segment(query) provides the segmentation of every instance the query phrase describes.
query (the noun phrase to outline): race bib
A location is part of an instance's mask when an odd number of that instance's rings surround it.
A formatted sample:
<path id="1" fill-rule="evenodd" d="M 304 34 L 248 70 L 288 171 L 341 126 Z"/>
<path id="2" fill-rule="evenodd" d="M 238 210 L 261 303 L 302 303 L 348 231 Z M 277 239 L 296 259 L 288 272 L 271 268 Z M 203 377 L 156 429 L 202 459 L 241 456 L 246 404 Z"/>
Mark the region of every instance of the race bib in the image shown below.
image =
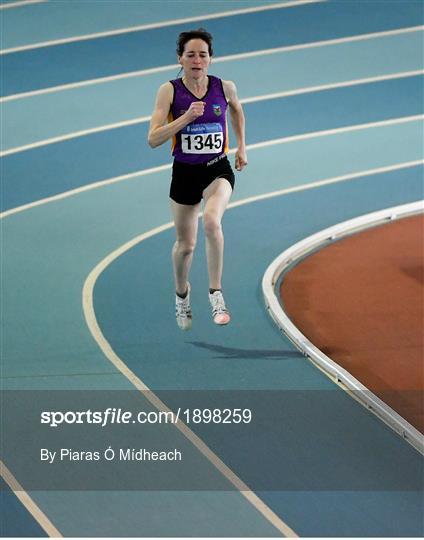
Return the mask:
<path id="1" fill-rule="evenodd" d="M 208 154 L 221 153 L 224 140 L 224 136 L 221 124 L 217 123 L 210 123 L 206 124 L 196 124 L 188 125 L 182 130 L 181 137 L 181 145 L 183 153 L 194 154 Z"/>

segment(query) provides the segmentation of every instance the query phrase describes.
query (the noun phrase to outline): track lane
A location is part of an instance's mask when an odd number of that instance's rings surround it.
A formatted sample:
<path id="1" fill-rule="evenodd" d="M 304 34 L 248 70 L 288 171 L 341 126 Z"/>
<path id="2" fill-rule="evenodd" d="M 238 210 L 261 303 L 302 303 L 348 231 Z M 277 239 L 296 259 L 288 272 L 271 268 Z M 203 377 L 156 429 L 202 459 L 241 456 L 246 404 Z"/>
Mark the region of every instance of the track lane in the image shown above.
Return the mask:
<path id="1" fill-rule="evenodd" d="M 262 447 L 263 439 L 250 441 L 243 431 L 238 437 L 216 438 L 206 429 L 199 428 L 201 435 L 226 463 L 251 486 L 259 485 L 257 478 L 273 478 L 273 470 L 285 470 L 285 492 L 271 491 L 265 496 L 272 509 L 286 519 L 286 505 L 290 508 L 291 526 L 306 536 L 354 536 L 367 535 L 386 536 L 405 531 L 420 535 L 422 525 L 419 509 L 421 497 L 416 484 L 422 465 L 421 456 L 392 431 L 336 386 L 297 353 L 294 348 L 276 329 L 264 309 L 260 291 L 262 274 L 266 264 L 281 250 L 315 230 L 376 209 L 413 199 L 413 176 L 418 183 L 422 168 L 394 172 L 258 202 L 229 211 L 225 218 L 226 241 L 231 247 L 231 257 L 227 254 L 224 286 L 233 314 L 232 324 L 224 330 L 214 327 L 210 319 L 203 251 L 197 251 L 191 279 L 194 325 L 191 334 L 182 334 L 176 327 L 169 303 L 173 296 L 172 278 L 168 252 L 173 241 L 173 230 L 167 231 L 147 240 L 119 257 L 100 275 L 95 288 L 95 304 L 99 323 L 114 351 L 152 389 L 181 389 L 284 389 L 290 416 L 282 421 L 286 429 Z M 412 508 L 399 508 L 393 520 L 393 509 L 406 489 Z M 326 506 L 335 482 L 339 482 L 338 498 L 330 509 Z M 373 500 L 373 520 L 363 520 L 366 500 Z M 296 489 L 309 491 L 306 504 Z M 315 518 L 324 511 L 328 519 L 320 524 Z M 396 481 L 393 476 L 393 462 L 399 475 Z M 167 334 L 166 344 L 161 338 L 165 327 Z M 182 392 L 180 398 L 183 402 L 188 392 Z M 275 235 L 276 222 L 281 234 Z M 299 519 L 292 520 L 296 511 Z"/>
<path id="2" fill-rule="evenodd" d="M 170 159 L 168 144 L 152 151 L 146 144 L 148 125 L 146 123 L 93 134 L 3 157 L 3 210 L 11 208 L 98 181 L 168 163 Z M 419 76 L 335 89 L 247 104 L 244 108 L 248 125 L 255 125 L 255 131 L 248 130 L 246 143 L 251 144 L 266 140 L 346 126 L 420 114 L 422 109 L 423 78 Z M 230 141 L 236 140 L 230 130 Z"/>
<path id="3" fill-rule="evenodd" d="M 214 35 L 221 35 L 216 55 L 231 54 L 256 50 L 259 42 L 262 49 L 305 43 L 348 36 L 421 25 L 423 21 L 423 15 L 418 2 L 404 2 L 400 11 L 396 2 L 350 3 L 324 2 L 218 19 L 197 22 L 197 26 L 204 26 Z M 3 59 L 4 82 L 2 95 L 6 96 L 46 87 L 170 64 L 175 63 L 174 43 L 176 34 L 186 29 L 186 25 L 176 25 L 172 27 L 144 31 L 121 36 L 116 36 L 5 55 Z M 233 28 L 243 26 L 243 33 L 239 33 L 237 41 L 233 39 Z M 321 24 L 314 23 L 318 18 Z M 268 28 L 264 34 L 262 28 Z M 149 55 L 142 53 L 148 50 Z"/>
<path id="4" fill-rule="evenodd" d="M 396 35 L 384 35 L 358 41 L 317 46 L 303 50 L 284 51 L 257 57 L 247 57 L 221 62 L 214 58 L 212 69 L 224 79 L 234 80 L 237 84 L 240 99 L 283 91 L 297 91 L 304 88 L 412 71 L 422 69 L 422 57 L 423 31 L 415 31 Z M 156 89 L 165 81 L 175 77 L 178 69 L 172 68 L 164 72 L 148 74 L 121 80 L 108 81 L 89 86 L 71 89 L 4 102 L 0 105 L 3 116 L 4 135 L 2 149 L 7 150 L 14 147 L 19 147 L 58 136 L 151 115 Z M 282 73 L 276 78 L 275 73 Z M 396 49 L 396 55 L 391 54 Z"/>
<path id="5" fill-rule="evenodd" d="M 156 24 L 183 18 L 199 16 L 230 11 L 228 2 L 224 0 L 216 0 L 212 3 L 198 2 L 191 0 L 177 3 L 172 0 L 164 0 L 160 4 L 154 0 L 144 0 L 138 3 L 131 0 L 120 0 L 119 5 L 112 2 L 77 2 L 73 0 L 63 1 L 59 2 L 47 2 L 41 5 L 33 5 L 29 4 L 19 11 L 8 10 L 3 13 L 4 27 L 4 34 L 2 40 L 2 49 L 7 49 L 31 45 L 36 46 L 41 42 L 70 38 L 76 38 L 103 32 L 124 30 L 139 25 Z M 231 10 L 251 8 L 263 5 L 263 2 L 256 0 L 231 0 Z M 285 3 L 278 0 L 267 0 L 266 5 Z"/>

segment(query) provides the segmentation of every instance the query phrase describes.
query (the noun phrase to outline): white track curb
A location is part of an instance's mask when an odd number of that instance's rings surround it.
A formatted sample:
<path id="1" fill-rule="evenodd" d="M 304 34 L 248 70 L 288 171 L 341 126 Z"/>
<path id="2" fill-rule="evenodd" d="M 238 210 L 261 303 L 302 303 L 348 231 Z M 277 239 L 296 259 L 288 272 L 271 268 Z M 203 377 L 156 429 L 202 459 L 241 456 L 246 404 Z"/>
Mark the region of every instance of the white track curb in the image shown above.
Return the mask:
<path id="1" fill-rule="evenodd" d="M 361 216 L 341 223 L 321 231 L 293 245 L 278 256 L 270 265 L 263 276 L 262 287 L 266 306 L 271 316 L 279 328 L 294 344 L 299 350 L 338 384 L 343 386 L 352 396 L 364 406 L 375 414 L 412 445 L 422 454 L 424 454 L 424 436 L 390 407 L 376 396 L 354 377 L 311 343 L 290 320 L 280 304 L 279 297 L 275 292 L 275 286 L 282 274 L 288 271 L 292 265 L 313 251 L 356 232 L 397 219 L 424 212 L 424 201 L 418 201 L 413 203 L 391 208 Z"/>

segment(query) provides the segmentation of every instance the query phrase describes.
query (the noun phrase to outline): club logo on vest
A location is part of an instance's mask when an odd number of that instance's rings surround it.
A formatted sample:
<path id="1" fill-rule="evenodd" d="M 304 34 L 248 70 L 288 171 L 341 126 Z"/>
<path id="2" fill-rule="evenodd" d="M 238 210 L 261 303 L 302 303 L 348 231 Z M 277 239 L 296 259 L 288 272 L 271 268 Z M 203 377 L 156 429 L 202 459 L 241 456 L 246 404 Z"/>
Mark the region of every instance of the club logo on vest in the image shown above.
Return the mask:
<path id="1" fill-rule="evenodd" d="M 221 114 L 221 109 L 220 105 L 217 104 L 213 104 L 213 110 L 216 116 L 220 116 Z"/>

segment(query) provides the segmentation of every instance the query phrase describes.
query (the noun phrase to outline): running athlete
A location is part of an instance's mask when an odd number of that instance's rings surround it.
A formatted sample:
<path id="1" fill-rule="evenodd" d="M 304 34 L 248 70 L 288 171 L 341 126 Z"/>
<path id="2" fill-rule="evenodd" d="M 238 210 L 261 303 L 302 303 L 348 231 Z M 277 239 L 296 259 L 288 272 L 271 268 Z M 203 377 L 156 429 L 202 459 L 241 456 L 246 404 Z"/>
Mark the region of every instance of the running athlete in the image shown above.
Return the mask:
<path id="1" fill-rule="evenodd" d="M 230 323 L 230 315 L 223 297 L 221 280 L 222 276 L 224 243 L 221 221 L 234 187 L 235 177 L 227 156 L 229 146 L 226 113 L 229 106 L 232 124 L 237 140 L 237 150 L 235 156 L 235 169 L 241 171 L 247 164 L 245 141 L 245 123 L 243 111 L 238 98 L 235 84 L 231 81 L 225 81 L 207 74 L 212 55 L 212 35 L 202 29 L 180 33 L 177 42 L 177 55 L 183 76 L 159 86 L 147 141 L 153 149 L 172 138 L 172 153 L 174 158 L 170 191 L 171 205 L 176 231 L 176 241 L 173 247 L 172 254 L 176 293 L 176 317 L 178 326 L 184 331 L 192 327 L 192 314 L 190 300 L 190 285 L 188 279 L 197 238 L 198 218 L 202 198 L 204 202 L 203 219 L 209 280 L 209 297 L 214 322 L 220 326 Z"/>

